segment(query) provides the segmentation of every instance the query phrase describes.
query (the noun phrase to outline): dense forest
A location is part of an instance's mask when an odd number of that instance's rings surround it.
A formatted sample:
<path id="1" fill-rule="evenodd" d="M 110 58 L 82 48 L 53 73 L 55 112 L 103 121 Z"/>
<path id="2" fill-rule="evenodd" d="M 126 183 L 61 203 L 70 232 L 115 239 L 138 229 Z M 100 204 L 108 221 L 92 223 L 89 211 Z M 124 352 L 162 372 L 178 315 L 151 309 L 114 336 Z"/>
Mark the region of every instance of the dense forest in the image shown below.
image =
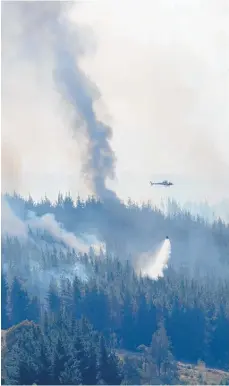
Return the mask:
<path id="1" fill-rule="evenodd" d="M 59 194 L 57 202 L 53 203 L 46 197 L 39 202 L 34 202 L 32 198 L 26 200 L 14 193 L 13 197 L 6 194 L 6 199 L 15 213 L 20 219 L 25 220 L 31 212 L 40 217 L 50 213 L 55 216 L 56 221 L 61 223 L 67 231 L 80 236 L 90 235 L 106 243 L 107 251 L 116 255 L 122 260 L 127 257 L 133 261 L 138 257 L 139 253 L 150 250 L 168 234 L 172 243 L 172 250 L 171 263 L 174 268 L 187 267 L 191 276 L 199 275 L 203 276 L 207 274 L 227 278 L 229 274 L 229 224 L 223 222 L 220 218 L 210 224 L 199 216 L 193 216 L 187 211 L 182 211 L 177 203 L 169 200 L 167 215 L 150 203 L 145 203 L 138 205 L 129 199 L 127 204 L 116 202 L 102 204 L 101 202 L 93 197 L 83 200 L 78 197 L 75 203 L 70 195 Z"/>
<path id="2" fill-rule="evenodd" d="M 229 370 L 229 227 L 220 220 L 210 225 L 200 218 L 193 218 L 187 211 L 166 215 L 147 204 L 140 207 L 130 201 L 127 205 L 121 204 L 115 210 L 90 197 L 86 202 L 78 199 L 76 203 L 69 197 L 59 196 L 57 203 L 53 204 L 47 199 L 37 203 L 15 195 L 6 197 L 13 212 L 22 223 L 32 211 L 38 218 L 50 212 L 64 226 L 65 230 L 79 236 L 85 234 L 92 235 L 106 245 L 106 251 L 83 253 L 60 243 L 47 231 L 29 229 L 26 241 L 18 235 L 2 234 L 2 265 L 1 286 L 2 328 L 15 335 L 13 340 L 9 338 L 5 348 L 2 363 L 3 370 L 2 377 L 5 384 L 105 384 L 129 384 L 145 382 L 144 374 L 139 379 L 130 363 L 121 361 L 118 354 L 121 350 L 143 354 L 145 372 L 149 373 L 150 383 L 175 384 L 179 382 L 176 361 L 192 363 L 204 361 L 207 366 Z M 154 280 L 137 274 L 134 267 L 139 251 L 146 250 L 166 234 L 171 236 L 172 252 L 169 267 L 164 272 L 164 276 Z M 208 269 L 207 262 L 214 267 L 214 271 Z"/>

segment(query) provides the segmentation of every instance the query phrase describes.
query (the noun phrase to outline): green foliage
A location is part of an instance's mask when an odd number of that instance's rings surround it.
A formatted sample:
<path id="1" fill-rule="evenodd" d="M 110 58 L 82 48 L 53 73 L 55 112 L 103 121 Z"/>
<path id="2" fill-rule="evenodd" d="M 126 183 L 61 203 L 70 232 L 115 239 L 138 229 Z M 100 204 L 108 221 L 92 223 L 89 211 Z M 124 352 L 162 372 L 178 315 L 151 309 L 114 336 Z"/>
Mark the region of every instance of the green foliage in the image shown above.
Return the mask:
<path id="1" fill-rule="evenodd" d="M 11 343 L 4 354 L 3 364 L 4 372 L 4 381 L 8 384 L 19 384 L 30 385 L 34 383 L 46 385 L 73 384 L 84 384 L 91 385 L 100 383 L 105 384 L 121 384 L 123 378 L 120 364 L 114 352 L 110 351 L 105 341 L 100 334 L 96 333 L 86 319 L 81 319 L 75 323 L 73 334 L 69 336 L 68 323 L 64 323 L 62 317 L 53 323 L 53 319 L 48 320 L 48 329 L 49 333 L 46 336 L 44 330 L 32 323 L 22 323 L 16 326 L 8 332 Z"/>
<path id="2" fill-rule="evenodd" d="M 204 360 L 207 366 L 227 369 L 229 361 L 229 311 L 229 281 L 213 281 L 209 279 L 196 280 L 184 276 L 183 272 L 176 272 L 169 268 L 165 277 L 155 281 L 137 277 L 131 266 L 116 259 L 107 258 L 102 260 L 94 259 L 89 260 L 84 256 L 85 267 L 89 266 L 96 274 L 87 282 L 80 282 L 77 277 L 71 282 L 67 279 L 61 281 L 61 287 L 55 282 L 51 282 L 45 300 L 47 308 L 44 313 L 44 305 L 35 297 L 30 297 L 23 283 L 16 278 L 8 291 L 10 303 L 2 308 L 2 318 L 7 328 L 26 319 L 38 322 L 47 329 L 47 318 L 54 320 L 62 314 L 70 330 L 74 327 L 74 320 L 84 315 L 96 329 L 103 333 L 106 339 L 110 339 L 112 333 L 115 332 L 116 346 L 133 351 L 141 344 L 149 346 L 153 335 L 157 329 L 157 320 L 164 317 L 164 328 L 171 344 L 171 351 L 176 360 L 195 363 L 200 359 Z M 7 287 L 6 277 L 2 273 L 2 286 Z"/>
<path id="3" fill-rule="evenodd" d="M 2 306 L 2 327 L 6 329 L 27 319 L 36 322 L 40 327 L 32 327 L 28 332 L 23 332 L 20 327 L 15 333 L 15 344 L 10 344 L 4 354 L 4 382 L 15 384 L 19 383 L 54 384 L 116 384 L 133 382 L 137 384 L 142 380 L 151 378 L 151 383 L 174 383 L 177 379 L 175 360 L 196 363 L 200 358 L 207 366 L 229 369 L 229 284 L 228 277 L 218 279 L 216 276 L 195 277 L 188 269 L 169 267 L 164 277 L 155 281 L 137 276 L 130 261 L 126 261 L 125 247 L 128 242 L 134 252 L 140 248 L 137 240 L 143 241 L 145 250 L 158 238 L 168 233 L 166 228 L 176 229 L 188 240 L 189 230 L 195 229 L 198 235 L 212 235 L 220 250 L 221 262 L 228 263 L 228 243 L 227 239 L 229 228 L 221 222 L 216 222 L 210 227 L 200 219 L 193 219 L 189 214 L 179 213 L 166 218 L 161 212 L 146 205 L 139 207 L 130 201 L 128 205 L 120 205 L 120 214 L 113 209 L 105 206 L 93 197 L 84 202 L 79 197 L 75 205 L 70 197 L 59 195 L 57 203 L 53 204 L 47 199 L 35 204 L 32 199 L 25 201 L 21 198 L 10 197 L 11 201 L 18 200 L 28 209 L 40 216 L 48 212 L 54 213 L 57 220 L 63 222 L 66 230 L 83 233 L 86 228 L 95 229 L 105 237 L 109 250 L 116 246 L 116 253 L 119 257 L 79 255 L 69 249 L 63 253 L 62 246 L 57 247 L 51 234 L 40 231 L 33 235 L 35 243 L 21 244 L 17 238 L 3 238 L 2 245 L 3 260 L 10 266 L 6 276 L 5 271 L 1 274 Z M 122 365 L 114 353 L 113 346 L 135 352 L 140 345 L 144 360 L 137 367 L 127 360 Z M 40 279 L 31 272 L 30 261 L 38 262 L 45 276 L 39 275 Z M 81 280 L 80 274 L 74 277 L 73 269 L 77 264 L 87 272 L 88 280 Z M 63 265 L 67 270 L 67 274 L 63 273 L 61 279 L 53 279 L 45 273 L 62 271 Z M 23 276 L 17 272 L 17 267 L 23 266 Z M 107 221 L 112 215 L 112 221 Z"/>
<path id="4" fill-rule="evenodd" d="M 4 329 L 8 328 L 9 326 L 8 314 L 7 305 L 8 290 L 9 290 L 7 281 L 5 276 L 2 271 L 1 276 L 1 316 L 1 328 Z"/>

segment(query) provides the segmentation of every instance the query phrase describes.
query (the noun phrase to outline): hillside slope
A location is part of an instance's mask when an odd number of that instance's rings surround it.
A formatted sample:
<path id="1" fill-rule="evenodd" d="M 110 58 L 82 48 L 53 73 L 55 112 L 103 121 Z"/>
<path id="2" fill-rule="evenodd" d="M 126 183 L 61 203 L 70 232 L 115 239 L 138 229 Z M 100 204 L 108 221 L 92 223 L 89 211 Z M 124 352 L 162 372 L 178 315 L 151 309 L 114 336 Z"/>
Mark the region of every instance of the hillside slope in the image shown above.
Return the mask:
<path id="1" fill-rule="evenodd" d="M 29 336 L 35 336 L 36 331 L 39 327 L 34 323 L 26 320 L 12 327 L 7 330 L 1 330 L 1 380 L 2 380 L 1 384 L 4 384 L 4 380 L 6 376 L 5 363 L 6 357 L 7 359 L 7 353 L 14 347 L 12 346 L 16 346 L 19 336 L 24 333 L 28 333 L 32 335 Z"/>
<path id="2" fill-rule="evenodd" d="M 199 384 L 218 385 L 223 381 L 229 380 L 229 372 L 224 371 L 216 369 L 213 369 L 205 367 L 204 363 L 200 362 L 198 365 L 190 364 L 179 362 L 177 362 L 178 371 L 180 380 L 182 384 L 190 384 L 195 385 Z M 140 373 L 142 370 L 142 366 L 144 359 L 144 355 L 141 353 L 132 352 L 124 350 L 118 350 L 117 353 L 121 360 L 124 361 L 127 359 L 130 360 L 135 367 Z"/>
<path id="3" fill-rule="evenodd" d="M 210 384 L 214 385 L 219 384 L 229 378 L 229 372 L 223 371 L 222 370 L 206 368 L 203 363 L 199 363 L 198 365 L 188 364 L 180 362 L 177 362 L 179 377 L 181 383 L 188 384 Z M 4 381 L 4 360 L 7 349 L 10 350 L 15 343 L 16 345 L 17 339 L 22 330 L 32 330 L 37 327 L 33 322 L 25 321 L 7 330 L 1 330 L 1 339 L 2 361 L 2 384 Z M 125 363 L 126 359 L 130 360 L 137 370 L 137 371 L 141 372 L 142 366 L 144 359 L 144 355 L 141 353 L 132 352 L 124 350 L 117 350 L 117 353 L 120 359 Z"/>

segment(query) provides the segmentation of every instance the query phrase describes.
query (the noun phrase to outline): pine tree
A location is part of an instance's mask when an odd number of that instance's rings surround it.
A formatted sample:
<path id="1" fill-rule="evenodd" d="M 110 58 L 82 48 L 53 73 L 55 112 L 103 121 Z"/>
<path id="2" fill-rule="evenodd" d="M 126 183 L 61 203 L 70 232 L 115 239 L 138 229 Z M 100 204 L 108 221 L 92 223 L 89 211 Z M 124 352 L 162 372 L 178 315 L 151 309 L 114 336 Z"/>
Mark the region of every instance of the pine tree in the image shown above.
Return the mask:
<path id="1" fill-rule="evenodd" d="M 98 371 L 97 380 L 101 382 L 102 381 L 103 383 L 108 385 L 121 384 L 122 378 L 123 378 L 120 370 L 117 358 L 113 352 L 108 353 L 105 342 L 105 341 L 102 335 L 100 338 L 99 344 L 98 365 Z"/>
<path id="2" fill-rule="evenodd" d="M 67 362 L 65 362 L 64 369 L 60 374 L 59 378 L 60 382 L 60 384 L 71 385 L 78 385 L 82 384 L 82 376 L 80 370 L 80 364 L 79 360 L 71 356 Z"/>
<path id="3" fill-rule="evenodd" d="M 29 299 L 27 291 L 23 288 L 18 278 L 15 277 L 13 281 L 13 282 L 10 294 L 10 305 L 11 309 L 10 318 L 10 322 L 11 326 L 19 323 L 26 319 L 27 319 L 28 315 Z"/>
<path id="4" fill-rule="evenodd" d="M 31 320 L 37 323 L 41 322 L 40 321 L 40 303 L 38 297 L 34 296 L 30 301 L 28 305 L 28 309 L 27 318 L 29 320 Z"/>
<path id="5" fill-rule="evenodd" d="M 169 342 L 163 322 L 161 322 L 160 321 L 158 330 L 153 334 L 150 349 L 150 351 L 152 358 L 155 362 L 157 366 L 158 374 L 160 377 L 163 363 L 167 360 L 167 359 L 169 351 Z"/>
<path id="6" fill-rule="evenodd" d="M 8 289 L 8 285 L 6 277 L 2 271 L 1 273 L 1 327 L 2 329 L 6 329 L 9 327 L 9 323 L 7 309 L 7 305 Z"/>
<path id="7" fill-rule="evenodd" d="M 88 335 L 87 335 L 83 333 L 79 333 L 79 329 L 78 328 L 78 333 L 74 340 L 73 349 L 73 354 L 74 358 L 77 358 L 79 362 L 79 371 L 81 375 L 82 379 L 82 384 L 91 385 L 97 384 L 96 383 L 96 376 L 97 372 L 96 365 L 96 359 L 95 352 L 94 352 L 92 344 L 90 343 Z"/>
<path id="8" fill-rule="evenodd" d="M 19 383 L 20 367 L 20 358 L 21 352 L 18 343 L 14 345 L 3 355 L 2 356 L 2 361 L 1 365 L 2 369 L 1 368 L 2 374 L 2 378 L 4 379 L 4 383 L 7 385 L 21 384 Z"/>
<path id="9" fill-rule="evenodd" d="M 52 379 L 52 372 L 51 374 L 52 369 L 51 358 L 50 353 L 51 355 L 50 345 L 50 341 L 47 337 L 43 336 L 41 340 L 40 353 L 40 367 L 39 372 L 37 378 L 37 384 L 40 385 L 47 385 L 51 383 Z"/>
<path id="10" fill-rule="evenodd" d="M 176 377 L 176 368 L 175 364 L 174 359 L 170 350 L 170 344 L 163 321 L 160 321 L 158 330 L 153 334 L 150 349 L 149 351 L 153 361 L 156 365 L 157 372 L 157 376 L 162 380 L 172 383 Z"/>
<path id="11" fill-rule="evenodd" d="M 50 283 L 49 290 L 48 289 L 47 300 L 50 314 L 51 313 L 57 314 L 60 310 L 60 300 L 57 286 L 54 280 L 53 279 Z"/>
<path id="12" fill-rule="evenodd" d="M 51 384 L 54 385 L 60 384 L 60 375 L 65 369 L 65 363 L 67 362 L 68 358 L 68 356 L 65 350 L 62 340 L 59 338 L 58 337 L 57 342 L 54 348 L 54 355 L 51 372 Z"/>
<path id="13" fill-rule="evenodd" d="M 76 275 L 73 281 L 73 284 L 72 289 L 73 293 L 72 298 L 73 296 L 73 314 L 77 319 L 80 318 L 81 314 L 81 285 L 80 281 Z"/>

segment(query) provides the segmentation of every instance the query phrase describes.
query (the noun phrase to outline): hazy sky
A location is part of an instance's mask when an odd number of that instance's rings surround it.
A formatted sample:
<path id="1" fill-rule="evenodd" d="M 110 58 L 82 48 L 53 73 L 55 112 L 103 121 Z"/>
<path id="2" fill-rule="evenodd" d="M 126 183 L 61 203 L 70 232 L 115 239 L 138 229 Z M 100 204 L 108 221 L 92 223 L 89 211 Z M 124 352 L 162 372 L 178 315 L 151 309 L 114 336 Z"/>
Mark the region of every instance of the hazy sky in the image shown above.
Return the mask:
<path id="1" fill-rule="evenodd" d="M 84 51 L 80 63 L 81 68 L 98 87 L 101 97 L 94 105 L 97 116 L 113 128 L 113 136 L 111 143 L 117 159 L 116 168 L 116 177 L 110 185 L 122 199 L 130 197 L 137 200 L 158 200 L 169 192 L 181 200 L 197 200 L 205 198 L 215 202 L 229 196 L 229 1 L 203 0 L 118 1 L 97 1 L 76 3 L 68 12 L 69 23 L 78 26 L 81 45 Z M 74 138 L 71 128 L 71 118 L 62 107 L 62 102 L 53 80 L 53 55 L 44 49 L 37 56 L 36 45 L 42 46 L 42 20 L 36 23 L 31 18 L 34 40 L 25 34 L 24 22 L 17 11 L 21 2 L 16 2 L 3 12 L 2 55 L 2 189 L 17 189 L 25 194 L 29 192 L 38 197 L 45 193 L 52 198 L 61 190 L 88 194 L 81 171 L 85 148 L 83 136 Z M 173 179 L 176 185 L 169 190 L 149 187 L 149 180 L 158 177 Z"/>

